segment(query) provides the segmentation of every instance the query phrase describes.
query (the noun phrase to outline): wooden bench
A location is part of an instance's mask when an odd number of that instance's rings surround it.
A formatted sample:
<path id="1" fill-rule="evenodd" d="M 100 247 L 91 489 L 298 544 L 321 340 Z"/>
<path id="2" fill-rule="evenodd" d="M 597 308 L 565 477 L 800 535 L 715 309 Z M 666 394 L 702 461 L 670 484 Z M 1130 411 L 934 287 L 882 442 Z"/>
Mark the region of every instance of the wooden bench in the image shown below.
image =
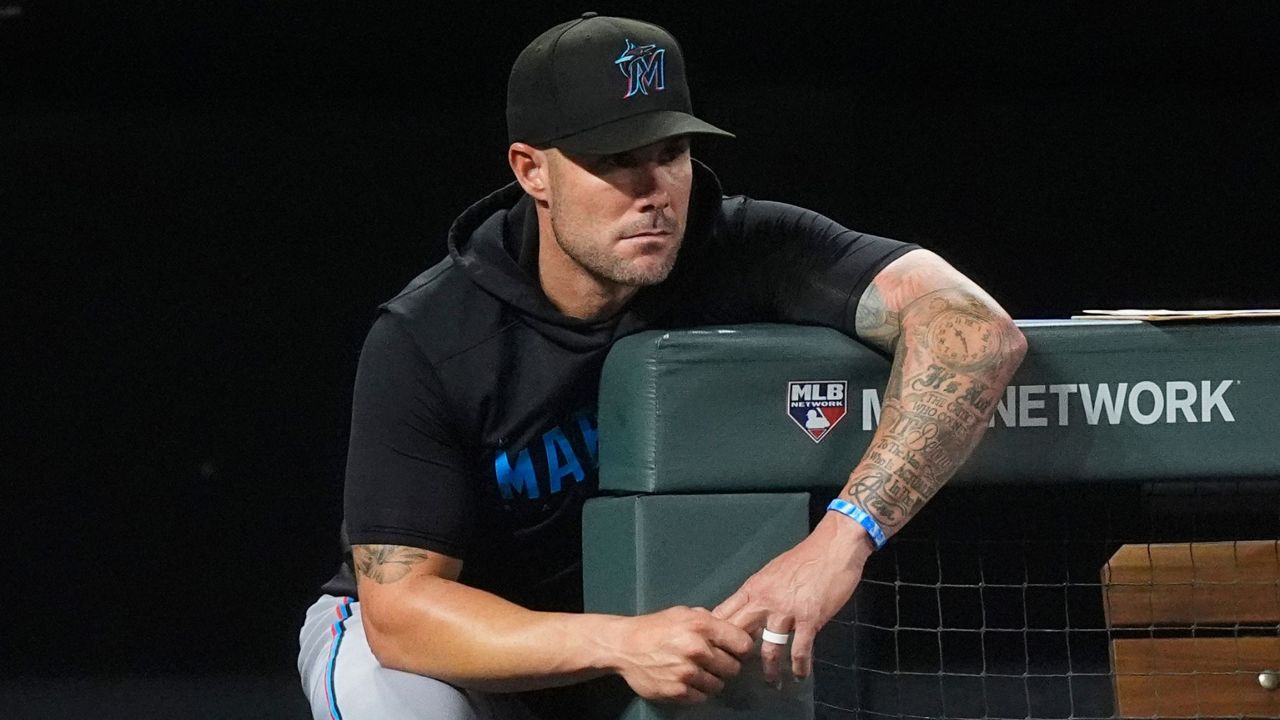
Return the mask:
<path id="1" fill-rule="evenodd" d="M 1239 541 L 1206 543 L 1137 544 L 1121 546 L 1101 573 L 1110 640 L 1118 717 L 1280 717 L 1280 690 L 1268 689 L 1266 673 L 1280 673 L 1280 541 Z"/>

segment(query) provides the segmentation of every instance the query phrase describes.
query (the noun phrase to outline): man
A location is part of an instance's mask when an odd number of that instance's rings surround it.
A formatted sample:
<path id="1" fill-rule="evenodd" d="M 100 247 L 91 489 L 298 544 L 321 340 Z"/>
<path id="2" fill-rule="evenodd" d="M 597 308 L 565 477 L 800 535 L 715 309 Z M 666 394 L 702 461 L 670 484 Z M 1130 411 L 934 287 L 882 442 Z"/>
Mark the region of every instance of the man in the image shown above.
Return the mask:
<path id="1" fill-rule="evenodd" d="M 753 651 L 758 636 L 767 679 L 810 674 L 814 634 L 851 596 L 867 556 L 933 496 L 975 444 L 1026 347 L 1021 335 L 993 299 L 935 255 L 914 246 L 852 232 L 817 214 L 788 205 L 722 196 L 716 176 L 690 157 L 689 136 L 729 134 L 692 116 L 680 47 L 664 30 L 642 22 L 587 15 L 544 32 L 518 56 L 508 85 L 509 163 L 517 181 L 467 209 L 450 230 L 450 255 L 382 306 L 362 353 L 356 382 L 345 500 L 350 557 L 309 613 L 301 635 L 300 672 L 316 718 L 517 718 L 536 708 L 546 717 L 580 717 L 563 696 L 525 693 L 613 675 L 646 699 L 696 704 L 719 692 Z M 785 322 L 833 326 L 895 357 L 873 451 L 857 462 L 839 500 L 806 540 L 769 563 L 715 610 L 676 608 L 636 618 L 581 614 L 580 508 L 596 487 L 595 407 L 600 369 L 613 341 L 640 330 L 751 321 Z M 782 654 L 794 632 L 789 663 Z"/>

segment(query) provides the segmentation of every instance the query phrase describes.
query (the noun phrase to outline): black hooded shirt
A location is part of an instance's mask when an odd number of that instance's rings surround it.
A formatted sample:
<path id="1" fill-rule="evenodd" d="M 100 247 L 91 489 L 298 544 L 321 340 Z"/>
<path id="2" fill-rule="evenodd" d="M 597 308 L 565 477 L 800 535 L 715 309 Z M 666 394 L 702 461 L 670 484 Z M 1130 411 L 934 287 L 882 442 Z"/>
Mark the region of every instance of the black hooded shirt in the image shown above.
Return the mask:
<path id="1" fill-rule="evenodd" d="M 879 269 L 916 246 L 851 231 L 816 213 L 786 204 L 723 196 L 715 174 L 696 161 L 686 234 L 673 271 L 662 283 L 641 289 L 620 313 L 601 321 L 565 317 L 545 296 L 537 279 L 538 220 L 530 199 L 516 183 L 489 195 L 457 218 L 449 234 L 449 257 L 414 279 L 399 295 L 382 305 L 362 350 L 355 385 L 345 492 L 344 543 L 407 545 L 463 559 L 461 581 L 535 610 L 581 611 L 581 509 L 597 489 L 596 403 L 603 360 L 616 340 L 639 331 L 752 322 L 773 322 L 833 327 L 854 338 L 854 317 L 860 296 Z M 349 554 L 339 574 L 323 588 L 332 595 L 357 595 Z"/>

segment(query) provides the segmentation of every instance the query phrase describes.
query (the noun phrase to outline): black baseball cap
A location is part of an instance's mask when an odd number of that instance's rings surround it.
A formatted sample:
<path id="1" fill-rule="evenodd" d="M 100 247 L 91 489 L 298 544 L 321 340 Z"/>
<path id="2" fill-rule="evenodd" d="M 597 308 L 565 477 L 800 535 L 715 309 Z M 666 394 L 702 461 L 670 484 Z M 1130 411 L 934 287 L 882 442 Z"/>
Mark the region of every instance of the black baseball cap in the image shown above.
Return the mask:
<path id="1" fill-rule="evenodd" d="M 588 154 L 609 154 L 623 152 L 679 135 L 694 134 L 734 136 L 693 116 L 681 49 L 673 36 L 660 26 L 632 19 L 600 16 L 590 12 L 543 32 L 521 52 L 514 64 L 508 83 L 507 116 L 509 141 Z"/>

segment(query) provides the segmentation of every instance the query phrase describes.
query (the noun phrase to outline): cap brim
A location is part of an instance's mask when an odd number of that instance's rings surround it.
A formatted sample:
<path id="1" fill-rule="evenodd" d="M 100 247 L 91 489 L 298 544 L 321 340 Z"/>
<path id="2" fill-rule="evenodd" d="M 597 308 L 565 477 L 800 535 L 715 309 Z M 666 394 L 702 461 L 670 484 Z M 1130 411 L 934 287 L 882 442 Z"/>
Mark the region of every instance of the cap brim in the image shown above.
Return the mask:
<path id="1" fill-rule="evenodd" d="M 668 110 L 659 110 L 620 119 L 568 136 L 548 141 L 547 145 L 580 154 L 610 154 L 624 152 L 679 135 L 709 135 L 733 138 L 734 135 L 684 112 Z"/>

